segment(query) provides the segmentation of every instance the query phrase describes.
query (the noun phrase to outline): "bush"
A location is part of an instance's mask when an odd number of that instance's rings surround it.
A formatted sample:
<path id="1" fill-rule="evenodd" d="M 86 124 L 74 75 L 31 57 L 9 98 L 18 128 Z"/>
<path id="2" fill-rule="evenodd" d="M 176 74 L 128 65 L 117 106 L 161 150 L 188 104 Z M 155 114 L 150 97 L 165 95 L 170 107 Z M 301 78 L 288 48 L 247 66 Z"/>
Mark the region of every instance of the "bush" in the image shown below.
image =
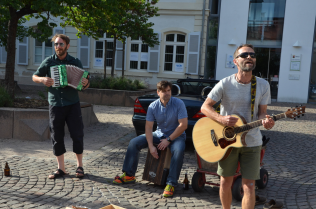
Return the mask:
<path id="1" fill-rule="evenodd" d="M 38 94 L 41 99 L 46 100 L 46 98 L 45 94 L 41 91 L 39 91 Z"/>
<path id="2" fill-rule="evenodd" d="M 13 101 L 10 96 L 6 90 L 3 86 L 0 86 L 0 107 L 12 107 L 13 105 Z"/>
<path id="3" fill-rule="evenodd" d="M 104 79 L 100 77 L 95 77 L 90 79 L 90 84 L 89 88 L 109 89 L 122 90 L 128 90 L 135 91 L 138 89 L 145 89 L 146 87 L 146 85 L 141 81 L 137 80 L 133 80 L 133 81 L 130 79 L 119 77 L 112 78 L 112 77 Z"/>

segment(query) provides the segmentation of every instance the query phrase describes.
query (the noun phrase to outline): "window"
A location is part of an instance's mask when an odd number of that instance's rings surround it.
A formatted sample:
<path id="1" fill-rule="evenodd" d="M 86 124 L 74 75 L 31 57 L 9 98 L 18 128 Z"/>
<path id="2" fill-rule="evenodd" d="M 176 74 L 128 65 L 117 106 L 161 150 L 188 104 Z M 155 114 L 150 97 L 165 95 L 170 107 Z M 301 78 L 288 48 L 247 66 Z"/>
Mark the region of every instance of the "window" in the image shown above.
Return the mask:
<path id="1" fill-rule="evenodd" d="M 112 66 L 113 58 L 113 50 L 114 46 L 113 39 L 111 36 L 111 34 L 105 34 L 104 37 L 106 38 L 102 38 L 96 41 L 95 42 L 95 62 L 94 66 L 104 67 L 104 61 L 105 39 L 107 42 L 107 46 L 106 61 L 106 65 L 107 67 L 111 67 Z"/>
<path id="2" fill-rule="evenodd" d="M 6 63 L 7 55 L 7 51 L 5 50 L 5 46 L 1 46 L 3 47 L 0 47 L 0 63 Z"/>
<path id="3" fill-rule="evenodd" d="M 46 57 L 50 56 L 54 53 L 53 50 L 53 43 L 51 42 L 51 38 L 50 38 L 45 41 L 46 42 L 41 42 L 36 39 L 35 40 L 35 63 L 40 64 Z"/>
<path id="4" fill-rule="evenodd" d="M 283 28 L 284 22 L 285 8 L 286 0 L 266 0 L 264 1 L 250 0 L 249 5 L 248 25 L 247 36 L 247 43 L 249 43 L 257 46 L 260 45 L 277 46 L 281 47 L 282 43 Z"/>
<path id="5" fill-rule="evenodd" d="M 43 60 L 49 56 L 50 56 L 55 52 L 54 49 L 53 44 L 51 41 L 52 37 L 56 34 L 65 34 L 65 29 L 59 28 L 54 28 L 52 31 L 52 36 L 47 39 L 46 41 L 42 42 L 38 41 L 40 40 L 35 39 L 35 50 L 34 63 L 36 64 L 40 64 Z"/>
<path id="6" fill-rule="evenodd" d="M 183 72 L 185 45 L 185 35 L 179 34 L 167 34 L 166 37 L 165 53 L 164 68 L 165 71 L 174 71 Z"/>
<path id="7" fill-rule="evenodd" d="M 148 68 L 148 52 L 149 48 L 147 44 L 144 44 L 142 43 L 140 38 L 132 38 L 131 41 L 131 46 L 130 65 L 130 69 L 141 70 L 147 70 Z"/>

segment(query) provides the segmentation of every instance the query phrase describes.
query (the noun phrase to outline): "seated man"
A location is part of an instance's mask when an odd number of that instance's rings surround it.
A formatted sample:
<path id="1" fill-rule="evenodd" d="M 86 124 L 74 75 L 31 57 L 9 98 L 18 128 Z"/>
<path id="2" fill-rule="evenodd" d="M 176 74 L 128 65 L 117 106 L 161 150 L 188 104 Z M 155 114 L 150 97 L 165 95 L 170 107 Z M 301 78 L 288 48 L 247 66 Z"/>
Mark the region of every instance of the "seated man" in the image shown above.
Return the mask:
<path id="1" fill-rule="evenodd" d="M 185 146 L 186 135 L 184 131 L 186 130 L 188 122 L 187 117 L 187 112 L 183 101 L 177 98 L 171 97 L 171 90 L 172 84 L 167 81 L 160 81 L 157 85 L 157 93 L 160 98 L 150 104 L 148 108 L 146 119 L 145 134 L 139 136 L 131 140 L 128 147 L 125 158 L 122 171 L 124 174 L 120 177 L 115 177 L 113 183 L 117 184 L 128 183 L 133 183 L 136 181 L 135 174 L 137 169 L 139 153 L 141 149 L 148 147 L 153 157 L 158 159 L 158 153 L 156 148 L 153 143 L 158 144 L 158 149 L 163 150 L 169 146 L 172 155 L 169 173 L 167 180 L 167 185 L 163 194 L 164 197 L 173 197 L 174 188 L 177 184 L 183 162 Z M 155 119 L 157 122 L 157 131 L 152 132 Z"/>

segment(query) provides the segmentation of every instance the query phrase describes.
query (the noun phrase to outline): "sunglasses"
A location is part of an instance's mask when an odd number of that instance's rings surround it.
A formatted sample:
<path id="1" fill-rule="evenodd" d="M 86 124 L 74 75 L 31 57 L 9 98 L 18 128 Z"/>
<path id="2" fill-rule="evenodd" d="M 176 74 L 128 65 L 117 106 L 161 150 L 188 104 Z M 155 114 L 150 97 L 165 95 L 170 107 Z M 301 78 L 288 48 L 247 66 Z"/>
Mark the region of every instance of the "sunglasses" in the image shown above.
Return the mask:
<path id="1" fill-rule="evenodd" d="M 256 58 L 256 54 L 252 52 L 246 52 L 242 53 L 236 56 L 236 58 L 241 57 L 242 58 L 246 58 L 250 55 L 251 58 Z"/>
<path id="2" fill-rule="evenodd" d="M 54 46 L 57 47 L 58 47 L 59 44 L 62 48 L 65 44 L 63 43 L 54 43 Z"/>

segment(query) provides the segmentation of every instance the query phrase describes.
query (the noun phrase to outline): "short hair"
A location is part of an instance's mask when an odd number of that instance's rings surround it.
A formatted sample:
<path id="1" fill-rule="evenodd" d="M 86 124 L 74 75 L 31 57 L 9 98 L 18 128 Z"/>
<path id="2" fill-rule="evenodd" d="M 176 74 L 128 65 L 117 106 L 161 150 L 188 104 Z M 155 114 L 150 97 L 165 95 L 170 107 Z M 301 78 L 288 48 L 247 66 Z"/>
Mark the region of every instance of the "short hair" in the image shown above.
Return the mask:
<path id="1" fill-rule="evenodd" d="M 171 90 L 172 86 L 172 83 L 168 81 L 164 80 L 163 80 L 157 83 L 157 90 L 160 91 L 167 89 L 167 87 L 170 87 Z"/>
<path id="2" fill-rule="evenodd" d="M 66 42 L 66 46 L 67 45 L 71 42 L 70 41 L 69 37 L 63 34 L 56 34 L 51 40 L 51 42 L 54 42 L 58 37 L 62 39 Z"/>
<path id="3" fill-rule="evenodd" d="M 238 55 L 238 50 L 241 48 L 245 47 L 249 47 L 253 49 L 254 51 L 254 46 L 251 44 L 243 44 L 239 46 L 238 46 L 234 53 L 234 58 L 235 60 Z"/>

